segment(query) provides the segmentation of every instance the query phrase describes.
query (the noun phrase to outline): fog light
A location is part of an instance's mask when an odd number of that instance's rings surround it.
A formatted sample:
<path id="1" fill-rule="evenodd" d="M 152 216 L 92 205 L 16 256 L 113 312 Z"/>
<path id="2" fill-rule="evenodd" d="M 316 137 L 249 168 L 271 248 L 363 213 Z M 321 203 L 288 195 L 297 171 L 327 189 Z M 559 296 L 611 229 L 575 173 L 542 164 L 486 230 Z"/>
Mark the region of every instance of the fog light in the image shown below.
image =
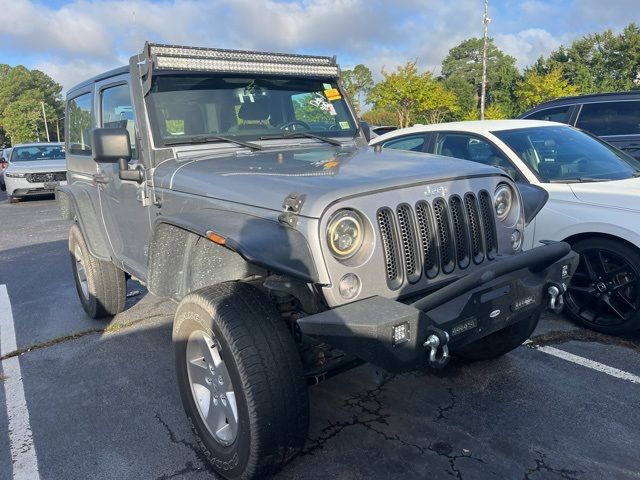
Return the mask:
<path id="1" fill-rule="evenodd" d="M 403 323 L 393 327 L 392 342 L 394 346 L 398 345 L 405 342 L 409 341 L 410 337 L 410 326 L 408 322 Z"/>
<path id="2" fill-rule="evenodd" d="M 510 238 L 512 245 L 513 250 L 517 250 L 521 247 L 522 243 L 522 239 L 523 237 L 520 231 L 516 229 L 512 233 Z"/>
<path id="3" fill-rule="evenodd" d="M 350 273 L 343 276 L 339 283 L 339 292 L 342 297 L 346 299 L 352 299 L 359 293 L 361 284 L 360 280 L 358 276 Z"/>

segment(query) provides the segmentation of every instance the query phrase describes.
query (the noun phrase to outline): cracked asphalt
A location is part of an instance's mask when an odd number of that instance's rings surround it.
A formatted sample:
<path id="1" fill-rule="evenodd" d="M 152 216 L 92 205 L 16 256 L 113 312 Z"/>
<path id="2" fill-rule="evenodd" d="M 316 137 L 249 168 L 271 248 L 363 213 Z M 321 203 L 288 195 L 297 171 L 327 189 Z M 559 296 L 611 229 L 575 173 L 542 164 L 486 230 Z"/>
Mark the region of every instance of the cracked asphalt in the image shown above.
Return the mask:
<path id="1" fill-rule="evenodd" d="M 530 343 L 495 361 L 466 364 L 454 360 L 443 372 L 426 369 L 396 376 L 382 375 L 368 364 L 310 388 L 311 426 L 305 449 L 279 474 L 278 479 L 534 479 L 640 479 L 640 386 L 552 356 L 534 348 L 546 345 L 640 376 L 640 337 L 618 339 L 583 330 L 555 315 L 543 318 Z M 86 318 L 76 297 L 66 245 L 68 224 L 58 218 L 55 204 L 50 198 L 9 205 L 3 193 L 0 197 L 0 284 L 6 285 L 12 305 L 23 383 L 41 479 L 188 479 L 213 478 L 186 423 L 174 379 L 171 333 L 173 304 L 147 294 L 139 285 L 129 282 L 129 309 L 106 323 Z M 4 389 L 0 388 L 0 479 L 12 479 Z M 6 380 L 0 370 L 0 385 Z"/>

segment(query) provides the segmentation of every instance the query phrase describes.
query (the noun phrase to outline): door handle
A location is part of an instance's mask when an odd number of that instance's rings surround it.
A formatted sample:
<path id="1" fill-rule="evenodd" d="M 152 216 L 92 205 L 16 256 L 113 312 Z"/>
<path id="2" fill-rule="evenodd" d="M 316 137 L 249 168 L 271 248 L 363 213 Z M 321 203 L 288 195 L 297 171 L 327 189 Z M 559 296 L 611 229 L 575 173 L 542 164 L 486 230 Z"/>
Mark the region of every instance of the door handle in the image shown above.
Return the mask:
<path id="1" fill-rule="evenodd" d="M 93 175 L 93 180 L 94 184 L 106 184 L 110 183 L 110 178 L 102 174 L 95 174 L 97 175 Z"/>

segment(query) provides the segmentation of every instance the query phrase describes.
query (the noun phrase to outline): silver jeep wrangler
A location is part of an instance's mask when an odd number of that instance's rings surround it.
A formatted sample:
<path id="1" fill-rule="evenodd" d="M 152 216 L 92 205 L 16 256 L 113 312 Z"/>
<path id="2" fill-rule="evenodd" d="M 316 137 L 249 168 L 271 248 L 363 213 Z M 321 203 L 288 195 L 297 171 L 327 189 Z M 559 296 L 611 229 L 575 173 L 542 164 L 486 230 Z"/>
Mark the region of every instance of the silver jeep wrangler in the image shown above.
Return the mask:
<path id="1" fill-rule="evenodd" d="M 124 309 L 127 277 L 141 281 L 152 294 L 178 301 L 173 330 L 177 379 L 187 417 L 206 455 L 217 472 L 227 478 L 265 478 L 284 464 L 303 447 L 308 427 L 308 385 L 367 361 L 389 371 L 405 371 L 422 365 L 445 366 L 451 353 L 472 360 L 503 355 L 527 340 L 545 307 L 561 308 L 562 293 L 579 260 L 566 243 L 548 243 L 525 253 L 521 251 L 523 229 L 547 200 L 544 192 L 529 186 L 518 186 L 498 168 L 409 152 L 368 148 L 368 126 L 358 122 L 342 87 L 335 58 L 146 44 L 142 53 L 131 58 L 129 66 L 104 73 L 69 90 L 66 102 L 66 140 L 68 185 L 56 189 L 62 214 L 72 221 L 69 246 L 79 297 L 87 314 L 95 318 L 115 315 Z"/>

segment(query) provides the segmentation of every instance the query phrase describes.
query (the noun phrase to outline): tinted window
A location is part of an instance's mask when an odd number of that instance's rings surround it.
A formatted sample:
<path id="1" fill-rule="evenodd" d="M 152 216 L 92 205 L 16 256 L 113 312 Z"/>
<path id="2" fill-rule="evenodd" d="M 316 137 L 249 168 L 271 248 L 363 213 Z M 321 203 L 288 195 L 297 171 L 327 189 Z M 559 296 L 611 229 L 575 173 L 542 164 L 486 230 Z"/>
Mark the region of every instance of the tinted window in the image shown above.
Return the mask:
<path id="1" fill-rule="evenodd" d="M 387 148 L 405 150 L 409 150 L 419 152 L 424 152 L 425 137 L 423 135 L 413 136 L 408 136 L 394 139 L 388 141 L 383 144 L 383 148 Z"/>
<path id="2" fill-rule="evenodd" d="M 135 142 L 136 136 L 133 110 L 128 84 L 123 84 L 102 90 L 101 99 L 101 123 L 103 127 L 110 128 L 124 128 L 128 130 L 131 144 L 132 154 L 132 158 L 135 158 Z"/>
<path id="3" fill-rule="evenodd" d="M 92 107 L 91 94 L 87 93 L 71 100 L 67 103 L 66 113 L 68 121 L 68 142 L 69 154 L 86 155 L 91 155 L 91 130 L 92 126 L 91 117 L 91 109 Z"/>
<path id="4" fill-rule="evenodd" d="M 547 127 L 537 127 L 493 132 L 493 134 L 507 144 L 538 176 L 544 182 L 585 181 L 600 181 L 630 178 L 640 173 L 640 162 L 588 134 L 566 126 L 551 126 Z"/>
<path id="5" fill-rule="evenodd" d="M 558 122 L 563 123 L 568 123 L 569 117 L 569 112 L 572 105 L 558 107 L 545 109 L 532 113 L 524 118 L 535 120 L 541 120 Z"/>
<path id="6" fill-rule="evenodd" d="M 625 101 L 621 102 L 608 102 L 585 104 L 582 107 L 576 126 L 599 136 L 614 135 L 640 134 L 640 102 L 634 101 Z"/>
<path id="7" fill-rule="evenodd" d="M 459 134 L 439 134 L 434 153 L 442 155 L 471 161 L 500 168 L 510 175 L 513 178 L 519 180 L 520 176 L 518 172 L 509 160 L 493 145 L 487 141 L 479 137 L 473 135 Z"/>

